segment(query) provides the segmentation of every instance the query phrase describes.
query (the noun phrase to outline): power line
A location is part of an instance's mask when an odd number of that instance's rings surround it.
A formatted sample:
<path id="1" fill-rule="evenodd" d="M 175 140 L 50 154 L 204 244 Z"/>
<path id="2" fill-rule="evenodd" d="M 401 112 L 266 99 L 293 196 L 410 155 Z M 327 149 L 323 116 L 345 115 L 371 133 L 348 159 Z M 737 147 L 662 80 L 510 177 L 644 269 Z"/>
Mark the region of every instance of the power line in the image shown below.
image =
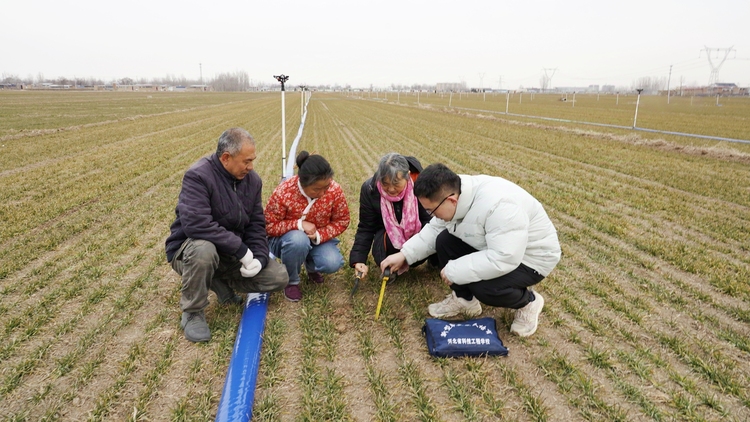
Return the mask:
<path id="1" fill-rule="evenodd" d="M 635 70 L 624 73 L 614 74 L 610 74 L 605 76 L 585 77 L 575 76 L 577 77 L 571 77 L 565 76 L 566 79 L 583 80 L 597 80 L 618 79 L 636 76 L 642 76 L 645 74 L 660 73 L 664 73 L 668 72 L 671 66 L 669 65 L 661 66 L 644 70 Z M 683 71 L 695 69 L 705 66 L 705 64 L 699 59 L 693 59 L 682 62 L 678 62 L 679 64 L 673 65 L 675 71 Z M 679 65 L 681 64 L 685 64 L 684 66 Z"/>

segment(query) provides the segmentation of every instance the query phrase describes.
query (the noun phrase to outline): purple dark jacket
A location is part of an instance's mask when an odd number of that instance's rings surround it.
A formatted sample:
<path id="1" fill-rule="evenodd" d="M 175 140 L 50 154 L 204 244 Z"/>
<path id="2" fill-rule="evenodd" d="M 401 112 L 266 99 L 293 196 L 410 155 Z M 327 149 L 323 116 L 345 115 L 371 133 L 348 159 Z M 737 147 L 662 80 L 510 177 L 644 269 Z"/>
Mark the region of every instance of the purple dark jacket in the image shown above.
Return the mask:
<path id="1" fill-rule="evenodd" d="M 249 248 L 264 268 L 267 264 L 269 251 L 266 234 L 266 224 L 262 204 L 262 180 L 253 170 L 239 181 L 225 169 L 217 155 L 213 155 L 202 158 L 185 173 L 175 212 L 177 217 L 170 227 L 171 233 L 165 242 L 167 259 L 170 263 L 183 242 L 188 238 L 207 240 L 214 244 L 219 254 L 232 255 L 241 259 Z"/>

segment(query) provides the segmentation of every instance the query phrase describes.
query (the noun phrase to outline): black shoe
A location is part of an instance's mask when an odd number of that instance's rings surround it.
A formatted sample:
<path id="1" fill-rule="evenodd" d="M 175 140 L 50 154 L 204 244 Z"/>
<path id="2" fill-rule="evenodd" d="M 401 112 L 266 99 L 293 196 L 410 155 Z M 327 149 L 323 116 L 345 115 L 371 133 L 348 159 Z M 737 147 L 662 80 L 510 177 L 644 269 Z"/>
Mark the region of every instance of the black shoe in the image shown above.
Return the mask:
<path id="1" fill-rule="evenodd" d="M 184 334 L 187 339 L 192 342 L 208 342 L 211 338 L 211 334 L 203 311 L 197 312 L 183 312 L 181 322 L 181 327 L 184 331 Z"/>

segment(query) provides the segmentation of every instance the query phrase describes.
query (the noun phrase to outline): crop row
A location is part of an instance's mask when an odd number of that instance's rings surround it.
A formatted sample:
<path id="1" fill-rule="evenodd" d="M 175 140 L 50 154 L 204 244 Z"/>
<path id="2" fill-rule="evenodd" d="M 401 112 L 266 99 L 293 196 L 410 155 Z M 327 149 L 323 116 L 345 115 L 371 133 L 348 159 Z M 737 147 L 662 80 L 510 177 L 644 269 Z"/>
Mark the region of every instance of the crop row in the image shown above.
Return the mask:
<path id="1" fill-rule="evenodd" d="M 428 305 L 448 293 L 434 269 L 425 266 L 411 270 L 388 286 L 380 320 L 372 320 L 380 285 L 375 267 L 354 298 L 349 297 L 353 276 L 350 268 L 329 276 L 323 286 L 303 284 L 304 301 L 295 305 L 271 295 L 255 408 L 257 420 L 321 419 L 350 420 L 575 420 L 742 420 L 750 417 L 750 287 L 748 169 L 742 161 L 654 148 L 650 143 L 621 142 L 609 132 L 578 133 L 555 125 L 526 125 L 503 118 L 487 118 L 413 104 L 366 100 L 344 95 L 315 93 L 300 148 L 323 154 L 331 163 L 350 203 L 353 224 L 341 237 L 341 251 L 347 258 L 358 220 L 359 185 L 374 172 L 379 157 L 391 150 L 418 157 L 424 165 L 441 161 L 461 173 L 500 175 L 519 184 L 541 200 L 557 227 L 564 253 L 559 267 L 537 287 L 547 302 L 538 333 L 522 340 L 507 333 L 513 312 L 488 307 L 484 313 L 497 319 L 499 334 L 511 351 L 508 358 L 446 360 L 429 358 L 420 331 Z M 10 155 L 0 155 L 1 217 L 13 223 L 0 227 L 0 411 L 8 420 L 137 419 L 206 420 L 214 416 L 239 318 L 239 307 L 210 305 L 206 312 L 214 339 L 206 345 L 185 342 L 178 327 L 179 278 L 164 261 L 162 246 L 173 212 L 182 174 L 191 163 L 214 149 L 217 135 L 228 126 L 245 126 L 258 140 L 259 158 L 255 169 L 265 181 L 264 198 L 268 197 L 280 175 L 279 97 L 257 94 L 216 96 L 166 109 L 143 110 L 133 117 L 46 134 L 7 139 Z M 299 103 L 287 97 L 287 147 L 299 121 Z M 78 103 L 81 114 L 100 105 Z"/>

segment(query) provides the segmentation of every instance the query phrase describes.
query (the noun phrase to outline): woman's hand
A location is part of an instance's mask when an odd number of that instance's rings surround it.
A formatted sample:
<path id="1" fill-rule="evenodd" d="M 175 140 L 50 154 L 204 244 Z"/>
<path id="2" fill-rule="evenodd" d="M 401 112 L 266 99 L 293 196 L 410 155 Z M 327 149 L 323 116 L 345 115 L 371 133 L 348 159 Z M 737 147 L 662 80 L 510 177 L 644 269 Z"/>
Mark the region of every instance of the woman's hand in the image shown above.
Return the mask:
<path id="1" fill-rule="evenodd" d="M 367 274 L 369 269 L 367 265 L 363 263 L 356 263 L 354 266 L 355 271 L 362 274 L 360 278 L 365 278 Z"/>
<path id="2" fill-rule="evenodd" d="M 317 231 L 317 228 L 314 223 L 312 223 L 308 221 L 302 221 L 302 226 L 303 230 L 308 236 L 309 238 L 312 234 L 314 240 L 314 236 Z"/>

